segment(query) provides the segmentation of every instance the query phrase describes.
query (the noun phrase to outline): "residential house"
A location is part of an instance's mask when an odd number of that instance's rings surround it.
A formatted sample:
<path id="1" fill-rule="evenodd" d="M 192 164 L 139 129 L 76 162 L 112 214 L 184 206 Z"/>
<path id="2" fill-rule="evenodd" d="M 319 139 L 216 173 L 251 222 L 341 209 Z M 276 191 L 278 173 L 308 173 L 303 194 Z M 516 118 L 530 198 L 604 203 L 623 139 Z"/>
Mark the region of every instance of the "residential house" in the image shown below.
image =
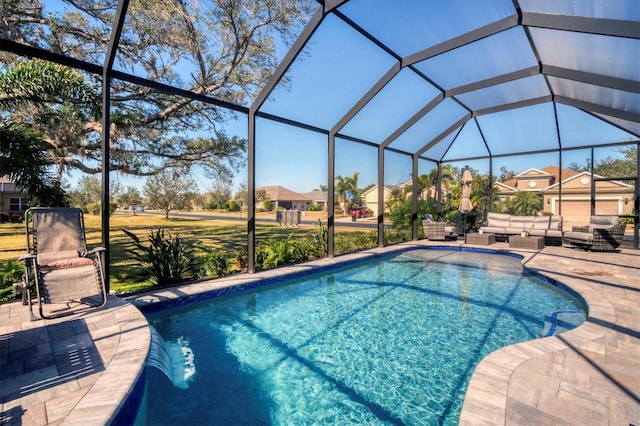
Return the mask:
<path id="1" fill-rule="evenodd" d="M 370 209 L 374 212 L 373 216 L 378 216 L 378 199 L 379 201 L 378 192 L 378 185 L 375 185 L 370 188 L 361 194 L 362 205 Z M 384 185 L 383 192 L 385 205 L 394 190 L 403 188 L 407 183 L 399 185 Z M 385 211 L 389 211 L 388 210 L 385 206 Z M 409 184 L 411 183 L 409 180 Z"/>
<path id="2" fill-rule="evenodd" d="M 310 192 L 301 194 L 309 198 L 312 202 L 311 206 L 316 205 L 318 208 L 315 210 L 324 211 L 327 209 L 327 193 L 319 190 L 315 190 Z"/>
<path id="3" fill-rule="evenodd" d="M 540 169 L 531 168 L 515 176 L 511 180 L 494 183 L 494 192 L 498 198 L 509 199 L 519 192 L 524 191 L 534 192 L 540 196 L 543 207 L 542 211 L 554 214 L 562 214 L 565 231 L 573 226 L 586 225 L 589 221 L 591 210 L 591 174 L 587 172 L 580 172 L 563 169 L 562 170 L 555 166 L 548 166 Z M 626 215 L 632 213 L 633 203 L 633 186 L 620 181 L 596 181 L 595 202 L 595 214 L 602 214 Z M 562 189 L 562 206 L 559 199 L 560 182 Z M 603 176 L 593 174 L 596 180 Z"/>
<path id="4" fill-rule="evenodd" d="M 314 191 L 304 194 L 298 193 L 282 186 L 264 186 L 257 189 L 262 190 L 266 193 L 266 198 L 271 201 L 271 208 L 274 209 L 283 208 L 289 210 L 298 210 L 305 211 L 309 210 L 314 203 L 321 203 L 326 206 L 327 199 L 326 193 L 319 191 Z M 256 206 L 258 208 L 262 208 L 262 201 L 259 201 Z"/>
<path id="5" fill-rule="evenodd" d="M 0 179 L 0 221 L 17 220 L 21 220 L 24 212 L 29 208 L 29 205 L 26 197 L 21 188 L 14 183 L 8 176 L 2 176 Z"/>

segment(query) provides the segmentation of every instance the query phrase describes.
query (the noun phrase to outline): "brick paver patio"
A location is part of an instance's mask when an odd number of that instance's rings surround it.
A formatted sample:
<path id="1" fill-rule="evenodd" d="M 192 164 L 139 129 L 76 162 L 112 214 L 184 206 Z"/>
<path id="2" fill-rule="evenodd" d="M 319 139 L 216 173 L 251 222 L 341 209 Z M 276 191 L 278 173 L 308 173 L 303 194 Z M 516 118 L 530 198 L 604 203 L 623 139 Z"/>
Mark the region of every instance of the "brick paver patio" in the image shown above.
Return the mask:
<path id="1" fill-rule="evenodd" d="M 547 247 L 542 250 L 512 250 L 524 256 L 523 263 L 528 267 L 567 285 L 582 295 L 589 305 L 589 319 L 582 326 L 558 336 L 526 342 L 499 350 L 486 357 L 476 369 L 468 390 L 460 420 L 463 425 L 608 425 L 640 425 L 640 252 L 624 249 L 617 253 L 595 253 L 560 247 Z M 150 334 L 146 320 L 131 302 L 111 296 L 107 307 L 76 316 L 55 320 L 32 320 L 28 308 L 18 303 L 0 305 L 0 414 L 3 424 L 107 424 L 111 422 L 139 377 L 149 350 Z M 147 303 L 246 282 L 274 274 L 290 273 L 333 262 L 337 259 L 323 259 L 318 261 L 253 275 L 238 276 L 161 291 L 134 298 L 134 303 Z M 421 242 L 402 245 L 433 245 L 466 246 L 460 242 Z M 490 249 L 509 250 L 506 243 L 497 243 Z M 371 255 L 361 253 L 338 258 L 342 260 Z M 370 251 L 376 253 L 395 249 L 388 248 Z"/>

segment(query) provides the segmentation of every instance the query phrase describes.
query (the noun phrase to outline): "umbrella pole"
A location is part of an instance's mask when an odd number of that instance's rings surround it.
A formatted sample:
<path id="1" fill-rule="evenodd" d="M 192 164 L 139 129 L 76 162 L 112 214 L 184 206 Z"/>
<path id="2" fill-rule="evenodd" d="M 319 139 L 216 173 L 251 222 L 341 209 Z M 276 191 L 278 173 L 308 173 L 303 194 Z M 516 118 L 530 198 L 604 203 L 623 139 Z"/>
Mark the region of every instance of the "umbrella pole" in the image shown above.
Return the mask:
<path id="1" fill-rule="evenodd" d="M 462 235 L 464 238 L 464 236 L 466 232 L 466 213 L 463 214 L 462 227 Z"/>

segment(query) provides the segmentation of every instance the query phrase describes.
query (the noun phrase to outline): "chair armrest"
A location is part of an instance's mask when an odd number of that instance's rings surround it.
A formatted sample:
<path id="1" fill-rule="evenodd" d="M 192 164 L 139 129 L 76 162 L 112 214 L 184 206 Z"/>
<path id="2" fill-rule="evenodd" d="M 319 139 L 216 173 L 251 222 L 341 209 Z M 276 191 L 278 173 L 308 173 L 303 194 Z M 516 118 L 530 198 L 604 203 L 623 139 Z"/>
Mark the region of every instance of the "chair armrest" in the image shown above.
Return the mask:
<path id="1" fill-rule="evenodd" d="M 589 225 L 586 226 L 573 226 L 572 228 L 572 232 L 588 232 Z"/>
<path id="2" fill-rule="evenodd" d="M 34 254 L 25 254 L 21 256 L 20 256 L 18 260 L 19 261 L 25 261 L 32 260 L 36 258 L 36 255 Z"/>
<path id="3" fill-rule="evenodd" d="M 106 248 L 102 247 L 96 247 L 86 253 L 86 255 L 91 255 L 104 252 L 106 251 Z"/>
<path id="4" fill-rule="evenodd" d="M 604 236 L 609 235 L 619 236 L 623 236 L 626 227 L 626 223 L 623 222 L 607 228 L 597 228 L 593 229 L 594 238 L 598 235 Z"/>

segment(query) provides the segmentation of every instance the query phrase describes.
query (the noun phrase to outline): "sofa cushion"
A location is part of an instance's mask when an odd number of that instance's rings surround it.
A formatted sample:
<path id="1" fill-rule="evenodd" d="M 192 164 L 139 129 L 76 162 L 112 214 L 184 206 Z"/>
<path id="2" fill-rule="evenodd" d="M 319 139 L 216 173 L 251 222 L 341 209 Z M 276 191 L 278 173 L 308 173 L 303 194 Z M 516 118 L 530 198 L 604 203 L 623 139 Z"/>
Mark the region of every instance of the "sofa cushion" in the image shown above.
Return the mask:
<path id="1" fill-rule="evenodd" d="M 489 212 L 487 215 L 487 226 L 492 227 L 496 227 L 505 228 L 509 226 L 509 220 L 512 215 L 497 213 Z"/>
<path id="2" fill-rule="evenodd" d="M 550 220 L 550 224 L 549 229 L 556 230 L 562 230 L 562 225 L 563 219 L 561 215 L 552 215 Z"/>
<path id="3" fill-rule="evenodd" d="M 593 242 L 593 233 L 591 232 L 582 232 L 568 231 L 564 233 L 564 237 L 568 239 L 572 239 L 579 240 L 586 244 L 592 244 Z"/>
<path id="4" fill-rule="evenodd" d="M 509 226 L 509 228 L 522 230 L 531 228 L 533 224 L 533 216 L 511 216 Z"/>
<path id="5" fill-rule="evenodd" d="M 484 227 L 480 227 L 480 231 L 481 229 L 484 233 L 501 234 L 506 234 L 506 228 L 504 227 L 499 227 L 488 226 Z"/>
<path id="6" fill-rule="evenodd" d="M 563 231 L 561 230 L 547 230 L 546 232 L 546 236 L 551 237 L 557 237 L 562 238 L 563 236 Z"/>
<path id="7" fill-rule="evenodd" d="M 590 221 L 588 230 L 593 233 L 593 229 L 604 229 L 609 228 L 617 224 L 619 220 L 617 216 L 611 215 L 592 215 Z"/>
<path id="8" fill-rule="evenodd" d="M 550 216 L 536 216 L 534 217 L 533 218 L 533 225 L 530 229 L 540 230 L 544 230 L 549 229 L 550 225 Z"/>
<path id="9" fill-rule="evenodd" d="M 505 232 L 507 233 L 505 234 L 518 235 L 526 229 L 524 228 L 506 228 Z"/>
<path id="10" fill-rule="evenodd" d="M 532 229 L 528 231 L 531 236 L 536 236 L 555 237 L 560 238 L 563 236 L 563 232 L 559 230 L 539 229 Z"/>

